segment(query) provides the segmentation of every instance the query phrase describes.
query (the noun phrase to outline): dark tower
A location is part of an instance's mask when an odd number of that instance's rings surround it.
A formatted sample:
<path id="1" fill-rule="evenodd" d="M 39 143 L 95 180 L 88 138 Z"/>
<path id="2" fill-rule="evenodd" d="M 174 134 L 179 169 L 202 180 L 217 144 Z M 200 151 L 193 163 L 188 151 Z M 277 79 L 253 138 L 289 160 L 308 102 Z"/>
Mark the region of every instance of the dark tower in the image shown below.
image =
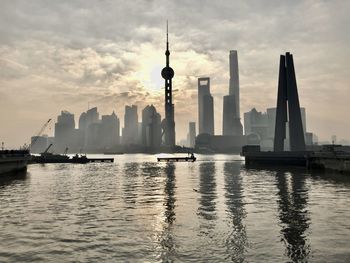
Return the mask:
<path id="1" fill-rule="evenodd" d="M 163 68 L 161 74 L 165 81 L 165 118 L 162 122 L 162 127 L 163 131 L 162 135 L 164 135 L 164 145 L 173 148 L 175 145 L 175 133 L 174 110 L 174 105 L 172 102 L 172 79 L 174 76 L 174 71 L 169 65 L 169 59 L 170 55 L 168 37 L 168 22 L 167 24 L 167 30 L 166 53 L 165 51 L 166 59 L 166 67 Z"/>
<path id="2" fill-rule="evenodd" d="M 298 94 L 292 53 L 291 55 L 288 51 L 285 56 L 283 55 L 280 56 L 280 66 L 279 73 L 278 92 L 276 118 L 274 145 L 274 151 L 284 151 L 284 141 L 286 138 L 286 124 L 288 121 L 289 125 L 290 149 L 292 151 L 305 151 L 305 141 Z"/>

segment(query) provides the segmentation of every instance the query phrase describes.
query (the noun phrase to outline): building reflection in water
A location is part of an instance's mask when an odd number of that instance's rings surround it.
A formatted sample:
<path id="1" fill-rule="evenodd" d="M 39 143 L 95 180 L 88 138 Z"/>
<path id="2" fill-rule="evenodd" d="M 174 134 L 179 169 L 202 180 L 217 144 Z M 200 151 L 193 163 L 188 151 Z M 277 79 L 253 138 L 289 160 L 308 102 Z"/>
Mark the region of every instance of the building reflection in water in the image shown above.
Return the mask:
<path id="1" fill-rule="evenodd" d="M 243 197 L 244 199 L 242 179 L 240 172 L 240 163 L 234 162 L 227 162 L 224 164 L 225 192 L 225 201 L 227 208 L 227 212 L 232 224 L 230 227 L 233 230 L 229 234 L 226 242 L 228 258 L 229 259 L 234 262 L 243 262 L 245 259 L 245 254 L 248 243 L 247 239 L 246 228 L 244 223 L 244 219 L 246 216 L 246 212 L 244 206 Z"/>
<path id="2" fill-rule="evenodd" d="M 134 162 L 132 163 L 125 163 L 124 168 L 123 185 L 122 183 L 123 189 L 123 197 L 124 201 L 128 208 L 134 208 L 136 202 L 137 196 L 137 175 L 139 174 L 138 169 L 139 171 L 139 163 Z"/>
<path id="3" fill-rule="evenodd" d="M 208 235 L 213 228 L 214 230 L 215 224 L 214 220 L 217 218 L 216 211 L 216 201 L 217 197 L 216 188 L 215 173 L 216 171 L 214 162 L 204 162 L 199 165 L 200 178 L 199 187 L 200 198 L 199 201 L 199 206 L 197 215 L 199 216 L 200 222 L 200 233 L 203 234 Z"/>
<path id="4" fill-rule="evenodd" d="M 159 237 L 159 241 L 162 249 L 160 257 L 162 261 L 168 262 L 172 262 L 174 260 L 176 252 L 175 247 L 175 243 L 173 231 L 173 224 L 176 218 L 175 210 L 176 194 L 175 190 L 176 188 L 175 165 L 169 162 L 164 168 L 164 174 L 166 177 L 164 187 L 164 201 L 163 205 L 164 209 L 164 220 L 162 232 Z"/>
<path id="5" fill-rule="evenodd" d="M 278 197 L 279 219 L 282 227 L 281 232 L 282 236 L 281 239 L 284 243 L 286 247 L 286 253 L 292 262 L 307 262 L 310 255 L 311 248 L 307 237 L 310 219 L 307 208 L 308 202 L 308 190 L 305 184 L 305 175 L 295 173 L 287 174 L 283 172 L 277 172 L 276 177 L 278 192 Z"/>

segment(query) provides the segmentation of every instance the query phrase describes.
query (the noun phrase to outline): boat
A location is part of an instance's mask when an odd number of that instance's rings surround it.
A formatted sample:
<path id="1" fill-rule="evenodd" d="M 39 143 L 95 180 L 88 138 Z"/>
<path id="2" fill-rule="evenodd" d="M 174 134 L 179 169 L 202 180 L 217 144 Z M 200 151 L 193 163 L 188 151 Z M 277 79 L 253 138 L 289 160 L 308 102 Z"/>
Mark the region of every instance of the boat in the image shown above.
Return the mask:
<path id="1" fill-rule="evenodd" d="M 35 163 L 65 163 L 69 161 L 69 156 L 65 155 L 50 153 L 43 153 L 38 156 L 33 156 L 32 158 L 32 162 Z"/>
<path id="2" fill-rule="evenodd" d="M 31 157 L 29 151 L 30 150 L 0 150 L 0 174 L 4 174 L 16 172 L 21 171 L 25 171 L 27 168 L 28 161 L 29 161 Z"/>
<path id="3" fill-rule="evenodd" d="M 84 155 L 79 155 L 77 154 L 72 157 L 65 155 L 49 153 L 45 153 L 44 155 L 43 153 L 39 156 L 33 156 L 32 159 L 32 163 L 39 163 L 43 164 L 48 163 L 67 163 L 80 164 L 84 164 L 94 162 L 114 162 L 114 158 L 88 158 Z"/>
<path id="4" fill-rule="evenodd" d="M 187 155 L 189 156 L 182 157 L 178 156 L 170 157 L 158 157 L 157 160 L 159 162 L 195 162 L 196 160 L 196 158 L 193 153 L 189 154 Z"/>

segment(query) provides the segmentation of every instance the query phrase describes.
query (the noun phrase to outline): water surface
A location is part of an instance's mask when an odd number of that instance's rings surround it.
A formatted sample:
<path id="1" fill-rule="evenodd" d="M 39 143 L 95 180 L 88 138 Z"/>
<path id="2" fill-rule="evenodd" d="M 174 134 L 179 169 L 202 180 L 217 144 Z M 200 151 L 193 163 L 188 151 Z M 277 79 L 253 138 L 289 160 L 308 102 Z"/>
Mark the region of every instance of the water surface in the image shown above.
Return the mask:
<path id="1" fill-rule="evenodd" d="M 9 178 L 5 177 L 0 178 L 0 262 L 192 262 L 350 262 L 350 176 L 327 173 L 311 173 L 302 169 L 267 170 L 246 169 L 239 156 L 227 155 L 198 156 L 199 161 L 192 163 L 157 163 L 153 155 L 117 155 L 114 163 L 30 165 L 27 174 Z"/>

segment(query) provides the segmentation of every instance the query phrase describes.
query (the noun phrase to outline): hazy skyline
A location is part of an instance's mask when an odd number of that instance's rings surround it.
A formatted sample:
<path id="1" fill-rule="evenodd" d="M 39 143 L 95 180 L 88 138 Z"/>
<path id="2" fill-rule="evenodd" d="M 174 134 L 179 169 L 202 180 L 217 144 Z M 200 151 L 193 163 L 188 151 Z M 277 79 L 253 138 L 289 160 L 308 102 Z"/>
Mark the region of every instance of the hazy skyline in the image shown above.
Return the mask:
<path id="1" fill-rule="evenodd" d="M 175 72 L 173 82 L 177 141 L 185 137 L 188 131 L 188 121 L 197 121 L 197 77 L 207 76 L 211 78 L 211 90 L 215 105 L 215 133 L 222 134 L 222 99 L 229 91 L 229 50 L 238 50 L 240 86 L 241 116 L 254 107 L 261 111 L 276 106 L 279 56 L 287 51 L 293 52 L 301 106 L 306 108 L 308 130 L 317 134 L 321 140 L 330 140 L 331 135 L 349 139 L 350 125 L 349 111 L 350 69 L 348 61 L 350 57 L 350 19 L 347 13 L 350 8 L 350 1 L 195 1 L 128 1 L 3 1 L 1 3 L 0 18 L 0 140 L 9 146 L 18 146 L 29 140 L 49 118 L 56 118 L 63 109 L 75 114 L 76 123 L 81 112 L 86 111 L 88 105 L 98 107 L 100 114 L 110 114 L 114 109 L 123 124 L 125 105 L 137 104 L 140 113 L 146 105 L 154 104 L 164 119 L 164 81 L 159 74 L 165 63 L 165 22 L 169 20 L 169 36 L 171 56 L 171 65 Z"/>

